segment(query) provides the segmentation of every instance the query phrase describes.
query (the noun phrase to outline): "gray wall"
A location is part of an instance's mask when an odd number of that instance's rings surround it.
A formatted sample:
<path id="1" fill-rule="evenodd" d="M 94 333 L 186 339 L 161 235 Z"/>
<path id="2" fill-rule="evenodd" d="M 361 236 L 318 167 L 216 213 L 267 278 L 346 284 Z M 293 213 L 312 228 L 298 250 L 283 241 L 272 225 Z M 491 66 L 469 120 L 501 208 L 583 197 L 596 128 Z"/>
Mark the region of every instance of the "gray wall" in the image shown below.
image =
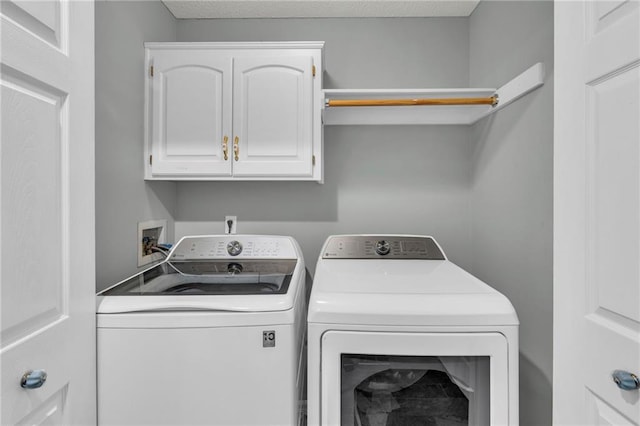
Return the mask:
<path id="1" fill-rule="evenodd" d="M 336 233 L 409 233 L 434 235 L 455 262 L 469 264 L 469 183 L 471 150 L 468 141 L 468 129 L 444 126 L 427 129 L 416 127 L 345 127 L 325 128 L 325 184 L 297 182 L 259 182 L 179 183 L 176 228 L 177 235 L 222 232 L 224 215 L 238 215 L 238 232 L 292 235 L 301 244 L 308 269 L 312 274 L 322 244 L 328 235 Z"/>
<path id="2" fill-rule="evenodd" d="M 550 425 L 552 396 L 552 263 L 553 129 L 553 3 L 549 1 L 518 2 L 481 2 L 470 18 L 470 82 L 472 87 L 499 86 L 537 62 L 544 62 L 547 74 L 544 86 L 471 128 L 474 150 L 472 188 L 472 272 L 508 296 L 514 304 L 520 319 L 520 389 L 521 425 Z"/>
<path id="3" fill-rule="evenodd" d="M 324 88 L 381 88 L 464 87 L 468 82 L 468 18 L 449 18 L 359 19 L 338 18 L 334 19 L 227 19 L 205 20 L 178 20 L 177 41 L 325 41 L 325 71 Z"/>
<path id="4" fill-rule="evenodd" d="M 173 218 L 176 199 L 175 184 L 166 182 L 148 184 L 143 181 L 143 136 L 144 72 L 143 41 L 173 41 L 176 36 L 176 21 L 161 2 L 107 1 L 96 1 L 95 15 L 96 103 L 96 268 L 97 291 L 137 272 L 137 222 L 153 219 L 167 219 L 169 223 L 169 233 L 173 232 Z"/>
<path id="5" fill-rule="evenodd" d="M 176 220 L 176 236 L 205 232 L 222 232 L 224 215 L 238 215 L 239 233 L 276 233 L 295 236 L 303 248 L 308 268 L 312 273 L 324 238 L 333 233 L 422 233 L 434 235 L 452 259 L 463 266 L 470 266 L 469 194 L 472 148 L 469 142 L 470 129 L 460 126 L 326 126 L 325 131 L 325 184 L 264 182 L 178 183 L 178 198 Z M 325 88 L 467 87 L 468 83 L 468 18 L 393 19 L 180 20 L 176 34 L 179 41 L 230 41 L 325 40 Z"/>

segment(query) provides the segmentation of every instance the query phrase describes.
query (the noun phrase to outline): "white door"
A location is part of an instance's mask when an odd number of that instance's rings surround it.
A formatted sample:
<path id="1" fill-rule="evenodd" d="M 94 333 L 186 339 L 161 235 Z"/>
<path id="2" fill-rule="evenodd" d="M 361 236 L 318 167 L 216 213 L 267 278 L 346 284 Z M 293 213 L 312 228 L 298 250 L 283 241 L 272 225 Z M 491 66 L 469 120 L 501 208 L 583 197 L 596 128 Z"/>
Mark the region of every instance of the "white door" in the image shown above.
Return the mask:
<path id="1" fill-rule="evenodd" d="M 0 421 L 2 425 L 66 424 L 87 425 L 95 424 L 95 327 L 94 218 L 94 4 L 89 1 L 20 1 L 2 0 L 1 5 L 1 193 L 1 320 L 0 353 L 1 368 Z M 21 388 L 21 378 L 27 370 L 45 370 L 48 376 L 40 388 Z M 29 385 L 39 385 L 35 379 Z"/>
<path id="2" fill-rule="evenodd" d="M 234 90 L 233 107 L 234 151 L 233 176 L 311 176 L 313 172 L 313 77 L 312 68 L 314 59 L 310 56 L 293 56 L 289 57 L 239 57 L 234 59 Z"/>
<path id="3" fill-rule="evenodd" d="M 634 1 L 555 1 L 555 59 L 554 210 L 554 423 L 560 425 L 640 425 L 640 390 L 621 390 L 612 379 L 613 372 L 619 370 L 640 375 L 640 31 L 640 2 Z"/>
<path id="4" fill-rule="evenodd" d="M 152 113 L 152 124 L 151 135 L 152 141 L 150 165 L 154 177 L 186 175 L 190 177 L 227 176 L 231 175 L 231 57 L 222 55 L 212 55 L 209 50 L 186 49 L 168 50 L 158 49 L 149 51 L 149 61 L 153 68 L 153 73 L 149 70 L 152 88 L 150 98 Z"/>

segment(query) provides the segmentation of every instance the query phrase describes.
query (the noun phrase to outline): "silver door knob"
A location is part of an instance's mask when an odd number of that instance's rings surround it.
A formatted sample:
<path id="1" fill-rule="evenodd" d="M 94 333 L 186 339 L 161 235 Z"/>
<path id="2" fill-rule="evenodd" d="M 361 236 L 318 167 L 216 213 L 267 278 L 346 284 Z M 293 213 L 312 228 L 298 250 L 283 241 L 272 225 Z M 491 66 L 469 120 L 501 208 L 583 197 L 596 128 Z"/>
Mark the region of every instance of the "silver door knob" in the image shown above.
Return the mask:
<path id="1" fill-rule="evenodd" d="M 22 376 L 20 384 L 22 388 L 29 389 L 35 389 L 41 387 L 45 382 L 47 378 L 47 374 L 45 370 L 29 370 Z"/>
<path id="2" fill-rule="evenodd" d="M 640 389 L 640 380 L 637 375 L 621 370 L 615 370 L 612 374 L 613 380 L 620 389 L 625 390 L 633 390 Z"/>

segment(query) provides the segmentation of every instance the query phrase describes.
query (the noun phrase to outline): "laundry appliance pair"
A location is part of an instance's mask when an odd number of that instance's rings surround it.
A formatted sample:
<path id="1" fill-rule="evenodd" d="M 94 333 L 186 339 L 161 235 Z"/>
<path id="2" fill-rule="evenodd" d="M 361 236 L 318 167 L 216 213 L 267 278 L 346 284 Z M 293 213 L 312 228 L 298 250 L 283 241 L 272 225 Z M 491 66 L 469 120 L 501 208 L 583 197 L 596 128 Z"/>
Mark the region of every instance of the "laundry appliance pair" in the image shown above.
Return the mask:
<path id="1" fill-rule="evenodd" d="M 292 237 L 245 235 L 184 237 L 163 262 L 98 294 L 98 424 L 103 425 L 230 425 L 393 426 L 417 424 L 447 426 L 517 424 L 518 322 L 512 306 L 505 297 L 449 262 L 437 243 L 430 236 L 346 235 L 329 237 L 321 250 L 308 309 L 308 417 L 298 402 L 304 397 L 306 316 L 305 263 L 299 246 Z"/>

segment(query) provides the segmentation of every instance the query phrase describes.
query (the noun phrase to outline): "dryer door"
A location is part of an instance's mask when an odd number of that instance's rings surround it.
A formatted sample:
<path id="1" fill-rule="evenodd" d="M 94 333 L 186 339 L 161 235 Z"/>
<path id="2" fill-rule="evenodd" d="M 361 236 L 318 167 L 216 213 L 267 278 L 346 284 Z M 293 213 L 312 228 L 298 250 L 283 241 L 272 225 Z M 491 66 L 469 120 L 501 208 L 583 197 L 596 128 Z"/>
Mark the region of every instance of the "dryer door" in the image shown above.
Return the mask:
<path id="1" fill-rule="evenodd" d="M 321 425 L 364 426 L 389 426 L 415 424 L 477 425 L 482 426 L 509 424 L 509 368 L 508 345 L 505 336 L 499 333 L 396 333 L 341 331 L 328 331 L 323 335 L 321 365 Z M 517 366 L 512 367 L 517 375 Z"/>

